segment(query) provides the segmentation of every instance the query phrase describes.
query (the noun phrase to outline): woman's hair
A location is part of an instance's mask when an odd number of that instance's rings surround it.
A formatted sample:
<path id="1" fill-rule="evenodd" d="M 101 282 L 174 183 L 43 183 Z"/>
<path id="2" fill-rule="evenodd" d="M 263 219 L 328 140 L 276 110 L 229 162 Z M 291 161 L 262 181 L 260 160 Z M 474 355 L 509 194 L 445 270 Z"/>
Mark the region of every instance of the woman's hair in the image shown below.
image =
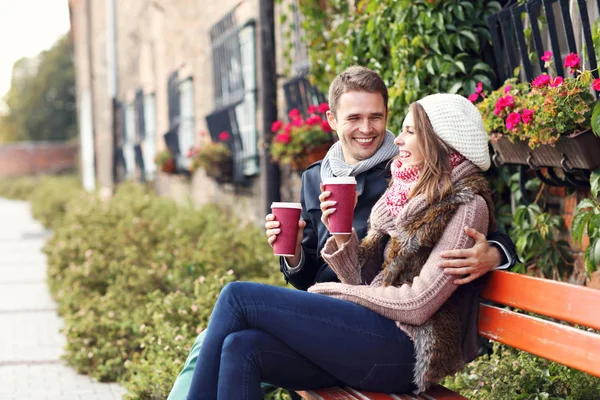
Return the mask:
<path id="1" fill-rule="evenodd" d="M 424 159 L 419 179 L 414 188 L 410 191 L 409 198 L 411 198 L 422 193 L 424 194 L 428 203 L 431 204 L 441 199 L 453 191 L 451 179 L 452 168 L 450 160 L 450 153 L 454 151 L 443 143 L 436 133 L 423 107 L 419 103 L 414 103 L 410 106 L 414 119 L 414 129 L 417 136 L 418 144 Z"/>

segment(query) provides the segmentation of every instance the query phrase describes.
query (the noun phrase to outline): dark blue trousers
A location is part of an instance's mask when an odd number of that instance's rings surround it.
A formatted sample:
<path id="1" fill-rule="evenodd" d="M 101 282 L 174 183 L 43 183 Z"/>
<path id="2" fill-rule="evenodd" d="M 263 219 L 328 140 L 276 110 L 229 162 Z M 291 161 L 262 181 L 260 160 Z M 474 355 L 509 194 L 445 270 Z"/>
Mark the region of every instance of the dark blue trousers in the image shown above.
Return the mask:
<path id="1" fill-rule="evenodd" d="M 402 393 L 413 390 L 414 347 L 409 337 L 390 320 L 368 309 L 354 303 L 317 294 L 249 282 L 232 282 L 223 289 L 211 316 L 194 374 L 188 400 L 231 400 L 262 399 L 261 381 L 289 389 L 312 389 L 331 386 L 346 385 L 365 390 Z"/>

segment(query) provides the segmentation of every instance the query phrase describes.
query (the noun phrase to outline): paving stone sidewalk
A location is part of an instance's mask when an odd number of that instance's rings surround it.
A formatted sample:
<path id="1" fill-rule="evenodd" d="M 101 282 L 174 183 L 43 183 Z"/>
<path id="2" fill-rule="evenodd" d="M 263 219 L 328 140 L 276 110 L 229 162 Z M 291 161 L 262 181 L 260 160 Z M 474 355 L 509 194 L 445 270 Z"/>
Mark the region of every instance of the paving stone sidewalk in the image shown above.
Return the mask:
<path id="1" fill-rule="evenodd" d="M 0 400 L 108 400 L 121 399 L 126 390 L 116 384 L 99 383 L 86 376 L 77 374 L 72 368 L 66 366 L 60 358 L 66 339 L 59 331 L 62 326 L 62 320 L 57 316 L 56 305 L 53 301 L 46 285 L 46 260 L 41 250 L 48 233 L 31 217 L 29 203 L 0 198 Z"/>

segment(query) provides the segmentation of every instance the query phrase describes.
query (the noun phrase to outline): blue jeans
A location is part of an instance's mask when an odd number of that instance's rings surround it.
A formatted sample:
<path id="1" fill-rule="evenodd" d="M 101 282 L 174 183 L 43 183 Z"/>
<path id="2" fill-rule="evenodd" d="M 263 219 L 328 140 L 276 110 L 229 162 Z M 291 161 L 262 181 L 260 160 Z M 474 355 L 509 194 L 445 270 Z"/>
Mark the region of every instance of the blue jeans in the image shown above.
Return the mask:
<path id="1" fill-rule="evenodd" d="M 345 385 L 373 391 L 405 393 L 415 389 L 412 382 L 415 359 L 412 341 L 393 321 L 357 304 L 317 294 L 249 282 L 234 282 L 227 285 L 221 293 L 212 314 L 188 395 L 188 400 L 201 400 L 262 399 L 261 381 L 289 389 L 312 389 L 331 386 Z"/>

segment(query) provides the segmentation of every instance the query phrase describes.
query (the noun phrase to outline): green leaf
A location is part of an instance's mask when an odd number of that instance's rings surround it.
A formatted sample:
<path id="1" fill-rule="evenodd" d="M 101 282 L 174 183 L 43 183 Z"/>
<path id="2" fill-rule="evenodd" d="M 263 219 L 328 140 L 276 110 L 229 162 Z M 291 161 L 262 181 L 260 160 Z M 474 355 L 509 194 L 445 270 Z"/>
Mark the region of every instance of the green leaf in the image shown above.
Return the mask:
<path id="1" fill-rule="evenodd" d="M 469 31 L 464 30 L 459 33 L 472 41 L 474 45 L 478 46 L 479 44 L 479 42 L 475 35 L 470 31 Z"/>
<path id="2" fill-rule="evenodd" d="M 581 213 L 577 213 L 573 219 L 572 228 L 572 236 L 575 243 L 581 245 L 581 243 L 586 226 L 591 218 L 592 214 L 591 212 L 585 212 Z"/>
<path id="3" fill-rule="evenodd" d="M 588 256 L 589 261 L 591 265 L 595 271 L 597 267 L 600 263 L 600 240 L 596 240 L 591 243 L 590 244 L 586 252 Z"/>
<path id="4" fill-rule="evenodd" d="M 466 70 L 464 63 L 461 61 L 455 61 L 455 64 L 460 70 L 462 72 L 465 74 L 467 73 Z"/>
<path id="5" fill-rule="evenodd" d="M 591 123 L 592 129 L 596 136 L 600 136 L 600 102 L 596 101 L 594 105 L 591 119 Z"/>
<path id="6" fill-rule="evenodd" d="M 428 72 L 432 75 L 435 75 L 435 71 L 433 67 L 433 61 L 432 59 L 428 59 L 426 63 L 426 68 Z"/>
<path id="7" fill-rule="evenodd" d="M 594 208 L 595 206 L 594 202 L 591 199 L 587 198 L 582 200 L 577 204 L 576 211 L 578 212 L 583 209 L 590 208 Z"/>
<path id="8" fill-rule="evenodd" d="M 591 193 L 594 198 L 598 198 L 598 197 L 600 190 L 600 169 L 596 169 L 598 170 L 593 171 L 590 178 L 591 189 Z"/>
<path id="9" fill-rule="evenodd" d="M 452 87 L 449 89 L 449 93 L 455 94 L 463 87 L 463 83 L 461 82 L 455 82 Z"/>

